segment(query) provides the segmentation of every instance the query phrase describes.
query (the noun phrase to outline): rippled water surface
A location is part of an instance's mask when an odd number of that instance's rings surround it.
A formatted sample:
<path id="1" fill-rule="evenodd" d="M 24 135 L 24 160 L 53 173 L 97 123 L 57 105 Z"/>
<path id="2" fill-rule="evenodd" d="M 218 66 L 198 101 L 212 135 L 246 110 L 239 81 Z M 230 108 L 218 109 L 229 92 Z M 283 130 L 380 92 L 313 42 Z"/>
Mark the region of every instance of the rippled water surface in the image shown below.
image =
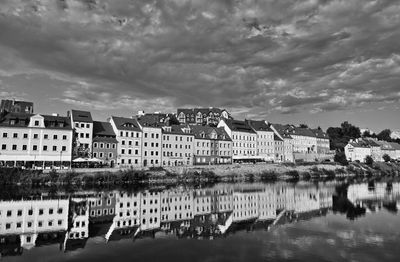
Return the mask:
<path id="1" fill-rule="evenodd" d="M 3 194 L 0 203 L 0 261 L 400 261 L 400 217 L 397 210 L 400 206 L 400 183 L 366 183 L 345 185 L 338 182 L 320 183 L 301 182 L 296 184 L 285 183 L 265 184 L 222 184 L 207 188 L 183 187 L 134 191 L 126 190 L 91 190 L 72 193 L 60 192 L 56 194 L 44 191 L 33 194 Z"/>

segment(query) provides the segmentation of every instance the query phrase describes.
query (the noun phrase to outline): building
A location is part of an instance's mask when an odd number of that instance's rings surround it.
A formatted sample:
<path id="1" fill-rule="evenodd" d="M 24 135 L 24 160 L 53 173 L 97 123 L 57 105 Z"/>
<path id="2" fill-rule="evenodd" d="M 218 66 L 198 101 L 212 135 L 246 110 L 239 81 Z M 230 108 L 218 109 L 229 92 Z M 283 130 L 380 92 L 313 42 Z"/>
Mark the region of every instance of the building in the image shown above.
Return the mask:
<path id="1" fill-rule="evenodd" d="M 1 129 L 0 133 L 0 160 L 4 166 L 20 166 L 39 168 L 52 168 L 69 167 L 71 163 L 72 144 L 73 132 L 69 118 L 56 115 L 51 116 L 47 115 L 19 113 L 9 113 L 0 119 L 0 125 Z"/>
<path id="2" fill-rule="evenodd" d="M 163 113 L 159 112 L 151 113 L 146 113 L 143 111 L 139 111 L 135 118 L 142 123 L 142 122 L 152 126 L 157 125 L 161 126 L 164 125 L 168 125 L 166 126 L 173 125 L 179 125 L 180 123 L 174 114 L 170 113 Z"/>
<path id="3" fill-rule="evenodd" d="M 0 107 L 0 112 L 1 114 L 10 113 L 22 113 L 33 114 L 34 112 L 33 108 L 34 104 L 31 102 L 24 101 L 8 100 L 1 100 Z"/>
<path id="4" fill-rule="evenodd" d="M 161 124 L 154 122 L 147 122 L 143 119 L 138 119 L 138 123 L 139 123 L 142 130 L 143 135 L 142 140 L 142 163 L 143 167 L 157 167 L 161 166 L 162 162 L 161 160 L 162 156 L 162 131 Z"/>
<path id="5" fill-rule="evenodd" d="M 118 117 L 112 116 L 109 120 L 112 126 L 118 142 L 118 146 L 117 165 L 120 167 L 142 167 L 142 131 L 140 126 L 137 120 L 130 118 Z"/>
<path id="6" fill-rule="evenodd" d="M 284 158 L 284 162 L 294 162 L 293 147 L 293 139 L 290 135 L 285 129 L 283 125 L 275 124 L 271 124 L 270 127 L 274 132 L 275 136 L 276 135 L 283 140 L 284 153 L 283 154 Z"/>
<path id="7" fill-rule="evenodd" d="M 259 157 L 266 161 L 274 161 L 275 159 L 275 151 L 274 132 L 268 125 L 265 121 L 261 121 L 247 120 L 247 122 L 253 130 L 257 133 L 256 152 Z"/>
<path id="8" fill-rule="evenodd" d="M 344 149 L 347 161 L 356 161 L 365 162 L 366 157 L 372 155 L 371 146 L 365 141 L 361 139 L 357 139 L 353 140 L 350 140 L 348 144 L 346 145 Z"/>
<path id="9" fill-rule="evenodd" d="M 193 194 L 191 191 L 175 190 L 168 190 L 161 193 L 161 222 L 166 223 L 176 221 L 180 221 L 193 219 L 194 203 Z"/>
<path id="10" fill-rule="evenodd" d="M 68 228 L 68 221 L 69 199 L 50 199 L 48 200 L 32 200 L 10 201 L 4 201 L 0 202 L 0 236 L 9 235 L 18 235 L 20 238 L 20 246 L 28 249 L 37 245 L 36 244 L 37 240 L 41 238 L 41 235 L 49 233 L 54 234 L 61 232 L 65 234 Z"/>
<path id="11" fill-rule="evenodd" d="M 258 194 L 257 192 L 234 192 L 233 195 L 233 222 L 238 222 L 248 220 L 256 219 L 259 217 Z"/>
<path id="12" fill-rule="evenodd" d="M 140 217 L 141 218 L 140 229 L 141 231 L 152 230 L 160 228 L 161 218 L 161 193 L 156 191 L 145 191 L 141 193 Z"/>
<path id="13" fill-rule="evenodd" d="M 191 127 L 191 131 L 194 135 L 194 143 L 193 164 L 196 165 L 223 164 L 227 164 L 232 163 L 232 140 L 223 128 L 218 128 L 206 126 L 195 125 Z"/>
<path id="14" fill-rule="evenodd" d="M 174 125 L 170 126 L 162 126 L 162 165 L 165 166 L 172 166 L 193 165 L 193 160 L 194 136 L 191 132 L 190 127 L 185 125 Z"/>
<path id="15" fill-rule="evenodd" d="M 89 218 L 91 222 L 95 223 L 99 223 L 109 221 L 113 221 L 114 218 L 116 213 L 115 211 L 116 207 L 116 199 L 117 191 L 111 191 L 109 192 L 99 192 L 94 198 L 90 200 L 90 211 Z"/>
<path id="16" fill-rule="evenodd" d="M 222 109 L 211 107 L 207 108 L 201 108 L 177 109 L 177 116 L 178 120 L 181 124 L 210 125 L 217 126 L 221 119 L 231 119 L 230 114 L 224 109 Z"/>
<path id="17" fill-rule="evenodd" d="M 246 121 L 227 119 L 223 119 L 219 122 L 218 127 L 223 127 L 226 132 L 232 140 L 232 157 L 234 162 L 243 161 L 257 161 L 262 159 L 257 155 L 256 149 L 257 139 L 257 133 L 250 127 Z"/>
<path id="18" fill-rule="evenodd" d="M 274 154 L 275 156 L 274 161 L 277 162 L 282 162 L 285 160 L 284 157 L 285 150 L 284 149 L 284 140 L 277 135 L 274 135 Z"/>
<path id="19" fill-rule="evenodd" d="M 330 147 L 330 143 L 329 136 L 319 128 L 317 129 L 312 129 L 317 139 L 317 153 L 320 154 L 326 154 L 331 152 Z"/>
<path id="20" fill-rule="evenodd" d="M 93 135 L 92 156 L 97 159 L 101 160 L 101 163 L 111 167 L 114 167 L 117 162 L 117 157 L 118 153 L 117 148 L 118 142 L 116 138 L 116 135 L 112 127 L 112 126 L 109 122 L 105 122 L 93 121 Z"/>
<path id="21" fill-rule="evenodd" d="M 394 159 L 400 160 L 400 144 L 394 142 L 390 142 L 391 147 L 395 150 L 395 155 Z"/>
<path id="22" fill-rule="evenodd" d="M 71 122 L 74 129 L 74 134 L 75 138 L 74 145 L 74 151 L 73 158 L 82 157 L 92 157 L 93 131 L 93 120 L 90 112 L 86 111 L 75 110 L 71 110 Z"/>

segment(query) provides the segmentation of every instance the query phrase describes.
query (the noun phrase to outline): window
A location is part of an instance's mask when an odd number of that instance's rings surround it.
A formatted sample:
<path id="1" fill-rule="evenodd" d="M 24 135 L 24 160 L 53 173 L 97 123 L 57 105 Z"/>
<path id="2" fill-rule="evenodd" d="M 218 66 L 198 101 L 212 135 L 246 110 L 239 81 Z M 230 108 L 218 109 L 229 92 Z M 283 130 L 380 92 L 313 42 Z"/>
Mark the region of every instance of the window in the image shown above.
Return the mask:
<path id="1" fill-rule="evenodd" d="M 43 215 L 44 211 L 43 209 L 39 209 L 39 215 Z"/>
<path id="2" fill-rule="evenodd" d="M 62 151 L 66 151 L 66 146 L 62 146 Z"/>
<path id="3" fill-rule="evenodd" d="M 49 210 L 49 214 L 53 214 L 54 211 L 51 207 Z"/>
<path id="4" fill-rule="evenodd" d="M 38 139 L 38 134 L 34 134 L 33 138 L 36 139 Z"/>
<path id="5" fill-rule="evenodd" d="M 18 138 L 18 133 L 14 133 L 13 136 L 13 138 Z"/>
<path id="6" fill-rule="evenodd" d="M 87 134 L 86 132 L 86 138 L 89 138 L 90 137 L 88 132 Z"/>
<path id="7" fill-rule="evenodd" d="M 57 146 L 53 146 L 53 151 L 57 151 Z"/>
<path id="8" fill-rule="evenodd" d="M 23 138 L 26 139 L 28 138 L 28 134 L 24 133 L 26 134 L 23 134 Z"/>
<path id="9" fill-rule="evenodd" d="M 7 133 L 3 133 L 3 138 L 7 138 L 8 134 Z"/>
<path id="10" fill-rule="evenodd" d="M 27 145 L 23 145 L 22 148 L 23 151 L 26 151 L 27 149 Z"/>
<path id="11" fill-rule="evenodd" d="M 6 150 L 7 147 L 6 144 L 2 144 L 2 150 Z"/>
<path id="12" fill-rule="evenodd" d="M 44 145 L 43 147 L 43 151 L 47 151 L 48 148 L 47 145 Z"/>
<path id="13" fill-rule="evenodd" d="M 15 150 L 13 151 L 17 150 L 17 145 L 12 145 L 12 150 Z"/>
<path id="14" fill-rule="evenodd" d="M 34 121 L 34 126 L 39 126 L 39 121 L 37 120 Z"/>
<path id="15" fill-rule="evenodd" d="M 63 212 L 63 208 L 59 208 L 57 211 L 58 214 L 62 214 Z"/>
<path id="16" fill-rule="evenodd" d="M 33 151 L 37 151 L 38 147 L 37 145 L 33 145 Z"/>
<path id="17" fill-rule="evenodd" d="M 96 141 L 93 145 L 94 148 L 97 148 L 98 146 L 97 142 Z"/>
<path id="18" fill-rule="evenodd" d="M 86 128 L 90 128 L 90 124 L 86 124 Z"/>
<path id="19" fill-rule="evenodd" d="M 67 135 L 63 135 L 62 139 L 65 140 L 67 140 Z"/>
<path id="20" fill-rule="evenodd" d="M 58 135 L 53 135 L 53 139 L 56 140 L 58 139 Z"/>

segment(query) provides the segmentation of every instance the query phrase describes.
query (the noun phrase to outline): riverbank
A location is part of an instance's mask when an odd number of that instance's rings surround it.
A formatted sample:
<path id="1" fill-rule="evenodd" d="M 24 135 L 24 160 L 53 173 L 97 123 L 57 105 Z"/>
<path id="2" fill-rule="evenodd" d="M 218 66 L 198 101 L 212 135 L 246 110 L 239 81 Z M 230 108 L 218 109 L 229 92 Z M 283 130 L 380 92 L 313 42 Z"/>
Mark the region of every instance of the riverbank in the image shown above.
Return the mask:
<path id="1" fill-rule="evenodd" d="M 137 185 L 160 184 L 195 183 L 205 183 L 253 181 L 298 180 L 323 179 L 328 179 L 354 177 L 396 177 L 400 176 L 400 163 L 375 163 L 370 166 L 360 163 L 352 163 L 347 166 L 343 166 L 336 163 L 309 163 L 295 164 L 291 163 L 289 164 L 268 164 L 204 166 L 182 167 L 174 167 L 156 168 L 144 170 L 124 169 L 111 169 L 105 170 L 91 169 L 55 170 L 48 172 L 44 172 L 41 170 L 25 170 L 4 168 L 0 169 L 0 185 L 100 185 L 104 184 L 113 185 Z"/>

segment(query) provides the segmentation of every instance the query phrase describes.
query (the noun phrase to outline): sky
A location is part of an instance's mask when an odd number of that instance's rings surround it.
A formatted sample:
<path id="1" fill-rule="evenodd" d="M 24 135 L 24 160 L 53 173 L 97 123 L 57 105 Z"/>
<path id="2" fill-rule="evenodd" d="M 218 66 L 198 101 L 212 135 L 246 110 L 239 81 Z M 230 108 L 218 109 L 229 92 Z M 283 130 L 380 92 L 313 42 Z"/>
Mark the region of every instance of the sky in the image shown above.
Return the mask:
<path id="1" fill-rule="evenodd" d="M 400 129 L 400 1 L 392 0 L 182 0 L 139 1 L 134 0 L 0 0 L 0 97 L 34 101 L 36 113 L 57 113 L 65 115 L 68 109 L 90 110 L 95 119 L 104 120 L 111 115 L 132 116 L 140 110 L 147 112 L 176 112 L 176 108 L 189 107 L 218 107 L 226 109 L 237 119 L 263 119 L 275 123 L 305 123 L 313 127 L 339 126 L 345 120 L 361 127 L 379 131 L 385 128 Z"/>

